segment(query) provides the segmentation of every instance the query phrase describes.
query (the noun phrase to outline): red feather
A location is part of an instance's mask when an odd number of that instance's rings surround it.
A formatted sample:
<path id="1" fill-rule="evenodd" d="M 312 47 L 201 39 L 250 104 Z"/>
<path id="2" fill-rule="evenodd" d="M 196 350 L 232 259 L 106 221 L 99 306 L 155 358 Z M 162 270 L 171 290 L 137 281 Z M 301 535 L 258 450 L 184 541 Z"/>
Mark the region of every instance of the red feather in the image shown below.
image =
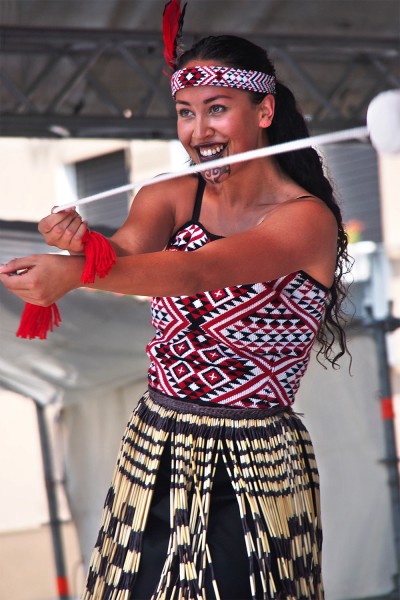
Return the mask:
<path id="1" fill-rule="evenodd" d="M 177 42 L 181 34 L 186 4 L 181 10 L 180 0 L 170 0 L 165 6 L 163 14 L 162 27 L 164 46 L 164 57 L 167 64 L 170 69 L 174 70 L 176 56 Z"/>

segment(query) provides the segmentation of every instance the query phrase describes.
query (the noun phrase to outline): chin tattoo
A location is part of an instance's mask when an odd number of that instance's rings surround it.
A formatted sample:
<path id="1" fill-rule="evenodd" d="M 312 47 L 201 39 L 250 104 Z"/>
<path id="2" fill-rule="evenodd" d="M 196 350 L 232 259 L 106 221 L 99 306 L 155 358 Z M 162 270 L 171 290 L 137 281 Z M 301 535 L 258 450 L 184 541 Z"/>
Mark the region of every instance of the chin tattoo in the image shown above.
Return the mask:
<path id="1" fill-rule="evenodd" d="M 231 171 L 231 169 L 229 165 L 226 166 L 207 170 L 203 172 L 203 176 L 206 181 L 210 183 L 220 183 L 223 176 L 226 175 L 230 175 Z"/>

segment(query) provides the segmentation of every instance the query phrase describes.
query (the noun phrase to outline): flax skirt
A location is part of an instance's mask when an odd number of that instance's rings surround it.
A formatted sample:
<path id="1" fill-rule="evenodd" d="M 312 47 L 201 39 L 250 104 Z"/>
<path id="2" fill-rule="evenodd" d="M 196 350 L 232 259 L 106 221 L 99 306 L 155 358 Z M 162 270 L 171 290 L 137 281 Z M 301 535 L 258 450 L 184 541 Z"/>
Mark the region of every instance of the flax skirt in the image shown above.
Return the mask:
<path id="1" fill-rule="evenodd" d="M 307 600 L 323 600 L 320 557 L 322 537 L 320 519 L 318 473 L 310 438 L 299 417 L 289 409 L 238 409 L 199 405 L 169 398 L 151 391 L 143 396 L 128 425 L 123 438 L 112 483 L 105 502 L 100 531 L 91 560 L 83 600 Z"/>

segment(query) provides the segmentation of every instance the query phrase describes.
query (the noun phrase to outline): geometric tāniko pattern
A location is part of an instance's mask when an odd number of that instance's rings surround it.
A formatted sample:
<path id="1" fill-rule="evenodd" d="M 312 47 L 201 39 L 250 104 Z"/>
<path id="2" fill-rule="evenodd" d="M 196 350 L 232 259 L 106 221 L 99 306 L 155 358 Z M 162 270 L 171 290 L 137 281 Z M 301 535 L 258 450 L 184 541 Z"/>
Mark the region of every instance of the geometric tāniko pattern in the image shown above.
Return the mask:
<path id="1" fill-rule="evenodd" d="M 267 407 L 292 404 L 301 379 L 308 365 L 310 354 L 325 308 L 328 291 L 301 270 L 269 282 L 246 284 L 180 297 L 155 297 L 152 302 L 152 323 L 157 333 L 146 349 L 151 362 L 149 372 L 149 385 L 163 394 L 183 399 L 207 401 L 234 407 Z M 199 223 L 189 222 L 173 237 L 168 247 L 168 251 L 194 251 L 212 240 L 211 236 Z"/>

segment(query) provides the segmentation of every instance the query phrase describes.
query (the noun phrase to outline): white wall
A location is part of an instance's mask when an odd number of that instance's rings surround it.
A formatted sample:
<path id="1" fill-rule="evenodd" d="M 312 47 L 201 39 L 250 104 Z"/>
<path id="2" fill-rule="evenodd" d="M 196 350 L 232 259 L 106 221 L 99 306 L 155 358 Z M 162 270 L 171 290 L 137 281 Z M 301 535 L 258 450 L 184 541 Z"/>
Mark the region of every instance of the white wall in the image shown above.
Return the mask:
<path id="1" fill-rule="evenodd" d="M 379 162 L 380 184 L 382 200 L 382 218 L 385 248 L 391 266 L 390 297 L 393 303 L 393 315 L 400 319 L 400 154 L 381 156 Z M 396 420 L 397 448 L 400 449 L 400 328 L 388 335 L 388 356 L 391 367 L 393 400 Z"/>
<path id="2" fill-rule="evenodd" d="M 1 489 L 8 492 L 0 494 L 0 532 L 36 527 L 48 521 L 48 510 L 43 475 L 43 468 L 37 422 L 36 409 L 33 401 L 15 393 L 0 389 L 0 473 Z"/>
<path id="3" fill-rule="evenodd" d="M 2 167 L 1 182 L 0 219 L 10 220 L 37 221 L 49 213 L 54 205 L 69 202 L 73 191 L 68 182 L 68 166 L 76 162 L 125 148 L 131 159 L 131 181 L 155 176 L 159 173 L 184 166 L 185 156 L 177 142 L 157 141 L 142 141 L 128 142 L 116 140 L 52 140 L 13 138 L 0 138 L 0 163 Z"/>

